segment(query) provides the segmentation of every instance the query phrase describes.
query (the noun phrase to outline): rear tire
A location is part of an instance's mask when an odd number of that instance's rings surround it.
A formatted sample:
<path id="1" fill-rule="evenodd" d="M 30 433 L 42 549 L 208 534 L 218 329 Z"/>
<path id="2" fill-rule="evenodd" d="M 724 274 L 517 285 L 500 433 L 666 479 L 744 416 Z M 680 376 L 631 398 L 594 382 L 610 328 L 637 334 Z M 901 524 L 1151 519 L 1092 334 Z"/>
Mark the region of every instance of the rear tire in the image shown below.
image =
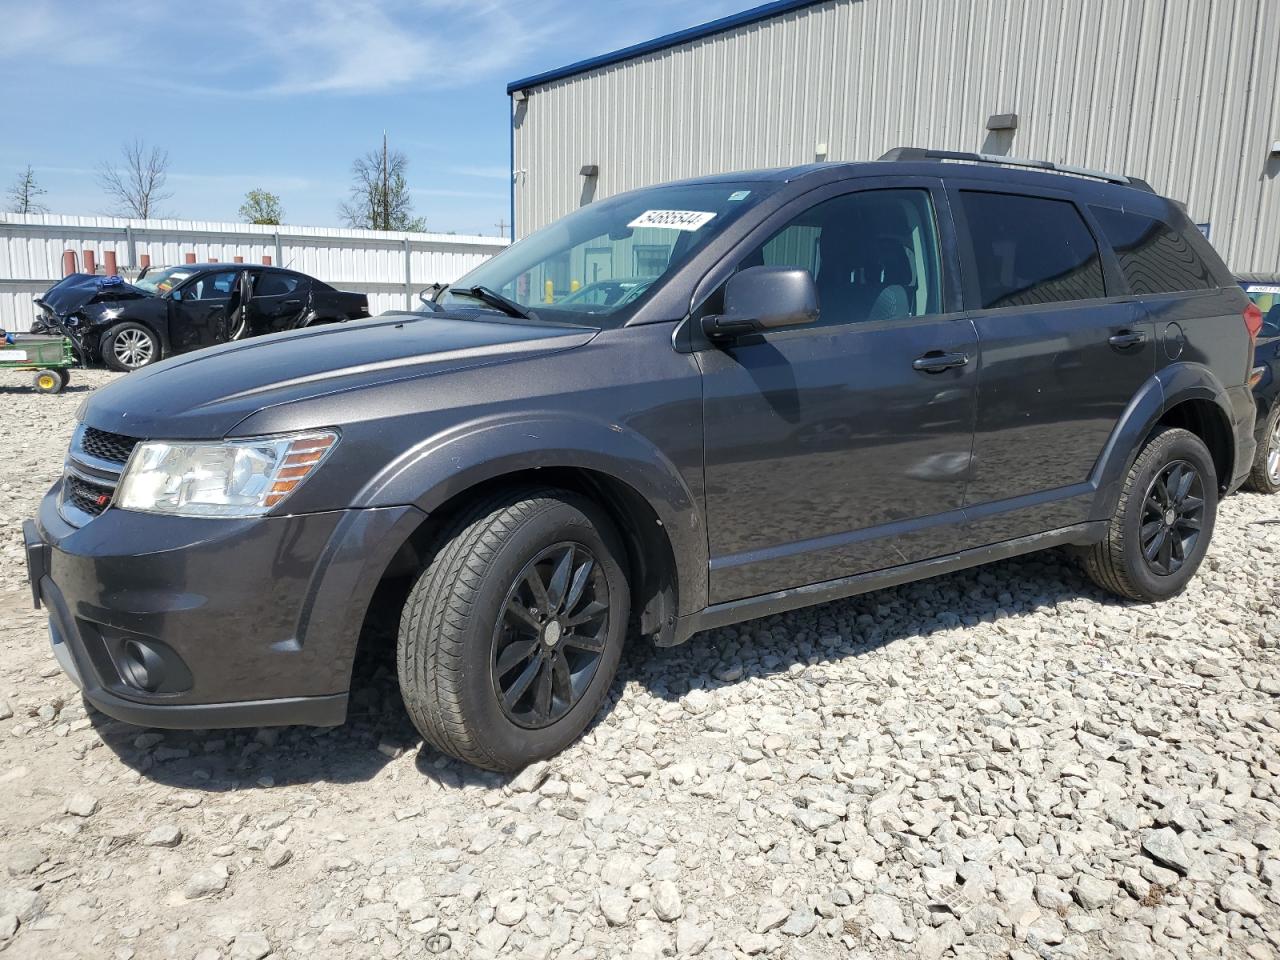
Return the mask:
<path id="1" fill-rule="evenodd" d="M 557 753 L 577 738 L 596 715 L 613 679 L 625 639 L 629 610 L 629 594 L 623 545 L 607 516 L 594 502 L 565 490 L 525 488 L 493 495 L 464 509 L 438 536 L 432 561 L 410 592 L 402 614 L 397 644 L 399 683 L 410 718 L 429 744 L 451 756 L 490 770 L 513 771 Z"/>
<path id="2" fill-rule="evenodd" d="M 144 325 L 133 322 L 123 322 L 112 327 L 101 337 L 100 350 L 103 361 L 110 369 L 122 372 L 130 372 L 160 360 L 160 343 L 155 334 Z"/>
<path id="3" fill-rule="evenodd" d="M 65 388 L 70 383 L 71 377 L 70 369 L 65 368 L 56 368 L 56 373 L 61 381 L 62 385 Z"/>
<path id="4" fill-rule="evenodd" d="M 1108 524 L 1105 538 L 1085 553 L 1085 571 L 1100 587 L 1125 598 L 1147 602 L 1167 599 L 1181 592 L 1197 570 L 1207 550 L 1216 518 L 1218 483 L 1213 460 L 1203 441 L 1184 429 L 1166 428 L 1150 439 L 1129 470 L 1114 514 Z"/>
<path id="5" fill-rule="evenodd" d="M 1259 443 L 1247 484 L 1250 489 L 1258 493 L 1273 494 L 1280 492 L 1280 400 L 1274 403 L 1263 432 L 1263 438 Z"/>

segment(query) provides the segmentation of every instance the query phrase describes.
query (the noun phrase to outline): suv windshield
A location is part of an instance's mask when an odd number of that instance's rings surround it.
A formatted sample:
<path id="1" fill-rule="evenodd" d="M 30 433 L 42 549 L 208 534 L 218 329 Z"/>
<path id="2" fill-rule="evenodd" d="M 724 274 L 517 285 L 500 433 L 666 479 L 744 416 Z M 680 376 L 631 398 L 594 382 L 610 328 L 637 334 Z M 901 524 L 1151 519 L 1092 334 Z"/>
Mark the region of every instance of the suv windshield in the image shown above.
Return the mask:
<path id="1" fill-rule="evenodd" d="M 152 294 L 163 295 L 167 293 L 183 281 L 192 275 L 192 270 L 183 268 L 172 267 L 153 271 L 148 271 L 146 275 L 136 280 L 133 285 Z"/>
<path id="2" fill-rule="evenodd" d="M 537 319 L 614 327 L 622 325 L 657 286 L 696 251 L 777 187 L 771 182 L 722 182 L 659 186 L 592 203 L 525 238 L 460 279 L 438 298 L 443 307 L 495 310 L 494 305 L 463 291 L 485 288 L 529 310 Z"/>

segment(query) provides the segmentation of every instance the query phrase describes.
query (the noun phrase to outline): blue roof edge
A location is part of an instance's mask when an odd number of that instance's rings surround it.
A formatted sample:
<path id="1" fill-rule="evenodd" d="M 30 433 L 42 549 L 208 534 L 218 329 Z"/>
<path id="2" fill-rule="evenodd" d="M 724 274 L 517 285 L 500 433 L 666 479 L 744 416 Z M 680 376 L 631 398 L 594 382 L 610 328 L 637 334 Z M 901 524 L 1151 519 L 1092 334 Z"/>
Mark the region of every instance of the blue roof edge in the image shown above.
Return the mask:
<path id="1" fill-rule="evenodd" d="M 829 0 L 774 0 L 768 3 L 737 13 L 548 71 L 511 82 L 507 87 L 507 95 L 607 66 L 754 23 L 783 15 L 792 11 L 829 2 Z"/>

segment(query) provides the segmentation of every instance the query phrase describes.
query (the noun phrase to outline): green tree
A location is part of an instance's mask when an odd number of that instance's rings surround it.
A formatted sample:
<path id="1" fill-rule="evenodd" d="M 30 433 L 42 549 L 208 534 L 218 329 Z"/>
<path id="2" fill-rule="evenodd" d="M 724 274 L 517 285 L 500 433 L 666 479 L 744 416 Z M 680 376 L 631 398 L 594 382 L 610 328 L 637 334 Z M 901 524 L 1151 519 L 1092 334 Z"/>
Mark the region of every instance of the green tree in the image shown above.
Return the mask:
<path id="1" fill-rule="evenodd" d="M 350 199 L 340 204 L 339 211 L 346 225 L 355 228 L 418 232 L 425 230 L 425 219 L 413 215 L 412 203 L 405 176 L 408 160 L 402 151 L 388 149 L 385 132 L 381 149 L 372 151 L 358 158 L 352 165 L 353 182 Z"/>
<path id="2" fill-rule="evenodd" d="M 278 225 L 282 223 L 284 215 L 280 197 L 263 189 L 252 189 L 246 194 L 245 199 L 239 209 L 239 216 L 243 222 L 262 225 Z"/>

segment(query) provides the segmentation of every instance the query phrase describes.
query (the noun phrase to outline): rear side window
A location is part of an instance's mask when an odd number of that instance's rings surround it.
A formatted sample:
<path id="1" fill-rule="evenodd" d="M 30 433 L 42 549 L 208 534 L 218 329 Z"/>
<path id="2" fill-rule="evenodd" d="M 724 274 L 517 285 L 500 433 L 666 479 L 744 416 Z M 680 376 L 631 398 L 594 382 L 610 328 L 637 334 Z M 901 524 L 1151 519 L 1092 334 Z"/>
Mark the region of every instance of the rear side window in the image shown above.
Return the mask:
<path id="1" fill-rule="evenodd" d="M 1211 289 L 1217 286 L 1211 270 L 1195 248 L 1195 243 L 1188 236 L 1162 221 L 1135 213 L 1094 206 L 1091 210 L 1108 242 L 1114 249 L 1131 292 L 1138 295 Z"/>
<path id="2" fill-rule="evenodd" d="M 266 273 L 259 276 L 254 288 L 254 295 L 260 297 L 281 296 L 294 292 L 298 285 L 298 278 L 286 274 Z"/>
<path id="3" fill-rule="evenodd" d="M 1067 201 L 1000 193 L 959 191 L 976 265 L 981 308 L 993 308 L 1092 299 L 1106 296 L 1100 257 L 1096 242 L 1076 207 Z"/>

